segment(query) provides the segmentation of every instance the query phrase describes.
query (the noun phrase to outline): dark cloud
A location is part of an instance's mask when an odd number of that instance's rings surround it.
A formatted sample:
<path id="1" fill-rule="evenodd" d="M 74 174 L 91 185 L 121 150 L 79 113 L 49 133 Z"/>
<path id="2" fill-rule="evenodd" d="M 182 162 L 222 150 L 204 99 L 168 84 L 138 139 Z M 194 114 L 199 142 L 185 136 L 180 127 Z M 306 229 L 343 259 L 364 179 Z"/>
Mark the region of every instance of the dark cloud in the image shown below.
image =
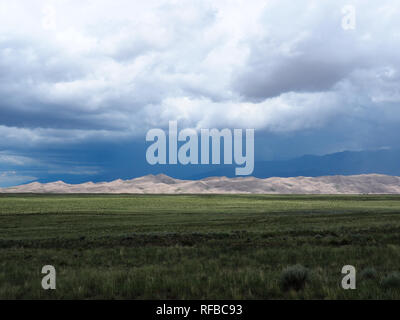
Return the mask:
<path id="1" fill-rule="evenodd" d="M 166 127 L 169 120 L 178 120 L 180 126 L 205 127 L 255 128 L 258 132 L 258 158 L 290 157 L 306 153 L 323 153 L 352 149 L 362 149 L 400 146 L 396 132 L 400 119 L 400 59 L 398 55 L 400 32 L 400 5 L 390 0 L 372 4 L 357 0 L 353 2 L 357 13 L 356 30 L 345 31 L 341 26 L 342 8 L 346 1 L 255 1 L 222 2 L 208 1 L 181 2 L 159 1 L 134 2 L 126 0 L 107 1 L 101 0 L 94 2 L 54 2 L 51 10 L 43 10 L 49 3 L 4 2 L 0 8 L 0 142 L 3 179 L 21 181 L 22 177 L 43 177 L 49 167 L 55 174 L 85 172 L 89 178 L 91 172 L 144 172 L 142 141 L 147 130 L 153 127 Z M 26 168 L 9 162 L 27 160 Z M 140 159 L 127 165 L 121 158 Z"/>

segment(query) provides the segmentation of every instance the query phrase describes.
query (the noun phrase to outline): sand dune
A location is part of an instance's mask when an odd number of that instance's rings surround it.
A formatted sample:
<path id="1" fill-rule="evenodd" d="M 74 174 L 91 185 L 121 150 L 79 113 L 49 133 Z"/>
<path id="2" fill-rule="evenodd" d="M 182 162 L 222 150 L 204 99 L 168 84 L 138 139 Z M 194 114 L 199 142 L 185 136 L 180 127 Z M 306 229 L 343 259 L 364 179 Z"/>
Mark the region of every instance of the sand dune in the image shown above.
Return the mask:
<path id="1" fill-rule="evenodd" d="M 400 177 L 375 174 L 346 176 L 301 177 L 260 179 L 252 177 L 229 178 L 223 177 L 212 177 L 200 180 L 180 180 L 162 175 L 150 175 L 130 180 L 123 180 L 119 179 L 114 181 L 97 183 L 89 182 L 81 184 L 67 184 L 61 181 L 43 184 L 36 182 L 11 188 L 0 188 L 0 193 L 136 193 L 140 194 L 151 193 L 177 194 L 182 193 L 247 193 L 270 194 L 400 194 Z"/>

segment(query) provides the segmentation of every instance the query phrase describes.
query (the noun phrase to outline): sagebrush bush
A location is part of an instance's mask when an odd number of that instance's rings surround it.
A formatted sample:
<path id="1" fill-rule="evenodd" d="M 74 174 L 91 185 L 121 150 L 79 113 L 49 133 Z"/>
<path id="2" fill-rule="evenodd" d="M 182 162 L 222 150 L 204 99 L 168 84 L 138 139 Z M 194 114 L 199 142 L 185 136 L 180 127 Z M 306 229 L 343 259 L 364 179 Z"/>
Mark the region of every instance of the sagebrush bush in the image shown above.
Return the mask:
<path id="1" fill-rule="evenodd" d="M 382 281 L 382 286 L 386 288 L 400 288 L 400 274 L 397 272 L 393 272 L 386 276 Z"/>
<path id="2" fill-rule="evenodd" d="M 365 267 L 360 273 L 361 280 L 362 279 L 376 279 L 377 277 L 377 271 L 372 267 Z"/>
<path id="3" fill-rule="evenodd" d="M 309 279 L 309 270 L 303 266 L 301 265 L 293 265 L 295 266 L 290 266 L 283 270 L 280 279 L 280 285 L 282 289 L 282 290 L 287 291 L 291 289 L 293 289 L 297 291 L 301 290 L 305 287 L 306 283 Z"/>

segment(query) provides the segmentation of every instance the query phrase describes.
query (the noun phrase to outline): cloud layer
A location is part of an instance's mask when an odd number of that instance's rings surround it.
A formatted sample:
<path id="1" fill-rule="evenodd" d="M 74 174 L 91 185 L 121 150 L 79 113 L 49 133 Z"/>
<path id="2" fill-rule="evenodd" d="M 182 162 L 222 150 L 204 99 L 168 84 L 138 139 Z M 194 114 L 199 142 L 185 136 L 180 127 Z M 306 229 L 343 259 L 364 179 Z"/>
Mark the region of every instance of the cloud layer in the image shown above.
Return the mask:
<path id="1" fill-rule="evenodd" d="M 154 127 L 166 127 L 169 120 L 178 120 L 180 125 L 197 128 L 206 127 L 255 128 L 267 137 L 295 137 L 311 131 L 316 142 L 321 135 L 330 135 L 330 147 L 321 144 L 320 152 L 348 149 L 378 148 L 384 146 L 399 147 L 398 142 L 394 137 L 400 118 L 400 57 L 400 4 L 393 1 L 352 1 L 356 12 L 356 29 L 347 31 L 342 28 L 343 8 L 347 1 L 284 0 L 256 1 L 140 1 L 122 0 L 44 1 L 0 1 L 0 125 L 2 160 L 20 156 L 22 151 L 98 141 L 118 141 L 143 138 L 147 130 Z M 332 142 L 335 135 L 342 140 Z"/>

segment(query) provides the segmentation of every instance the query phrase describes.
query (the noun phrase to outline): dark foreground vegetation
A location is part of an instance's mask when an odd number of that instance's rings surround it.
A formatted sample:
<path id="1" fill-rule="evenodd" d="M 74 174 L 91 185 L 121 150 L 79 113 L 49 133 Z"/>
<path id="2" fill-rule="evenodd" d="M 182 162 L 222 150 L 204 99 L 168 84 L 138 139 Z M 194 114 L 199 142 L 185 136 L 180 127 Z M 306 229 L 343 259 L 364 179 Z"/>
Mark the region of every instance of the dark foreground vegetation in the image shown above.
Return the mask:
<path id="1" fill-rule="evenodd" d="M 57 299 L 86 298 L 171 299 L 400 299 L 400 196 L 325 196 L 219 195 L 0 195 L 0 299 Z M 41 286 L 41 267 L 52 264 L 57 270 L 57 290 L 44 291 Z M 354 265 L 357 270 L 357 290 L 343 290 L 341 286 L 343 265 Z"/>

